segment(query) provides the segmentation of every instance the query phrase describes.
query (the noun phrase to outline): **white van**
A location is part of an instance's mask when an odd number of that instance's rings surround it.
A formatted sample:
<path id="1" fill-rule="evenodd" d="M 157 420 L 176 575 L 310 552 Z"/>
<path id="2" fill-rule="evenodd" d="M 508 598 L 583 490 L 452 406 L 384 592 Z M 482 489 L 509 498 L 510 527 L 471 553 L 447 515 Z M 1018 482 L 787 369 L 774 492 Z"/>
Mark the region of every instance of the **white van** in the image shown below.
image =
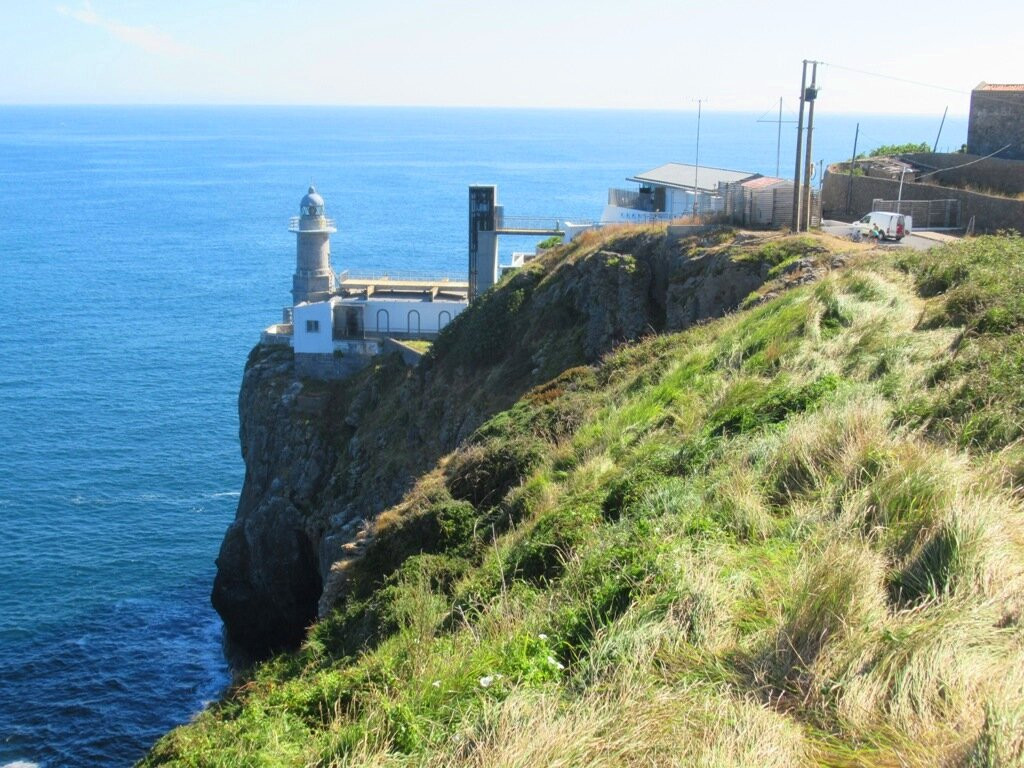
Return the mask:
<path id="1" fill-rule="evenodd" d="M 903 237 L 912 233 L 912 216 L 890 212 L 875 211 L 868 214 L 858 221 L 851 224 L 853 233 L 858 233 L 862 236 L 876 236 L 882 239 L 900 241 Z"/>

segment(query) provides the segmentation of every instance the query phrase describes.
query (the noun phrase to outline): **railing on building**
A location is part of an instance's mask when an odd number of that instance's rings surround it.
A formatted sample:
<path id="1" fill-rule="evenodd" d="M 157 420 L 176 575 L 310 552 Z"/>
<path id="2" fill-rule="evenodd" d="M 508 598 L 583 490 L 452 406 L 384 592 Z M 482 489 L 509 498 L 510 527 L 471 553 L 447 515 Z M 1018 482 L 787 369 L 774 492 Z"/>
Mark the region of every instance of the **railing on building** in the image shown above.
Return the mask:
<path id="1" fill-rule="evenodd" d="M 292 324 L 282 324 L 273 325 L 262 331 L 260 340 L 261 344 L 269 346 L 290 346 L 292 342 L 293 328 Z"/>
<path id="2" fill-rule="evenodd" d="M 642 193 L 637 190 L 632 190 L 613 188 L 609 188 L 608 193 L 608 205 L 654 213 L 654 205 L 653 196 L 649 193 Z"/>
<path id="3" fill-rule="evenodd" d="M 515 216 L 495 215 L 495 230 L 500 233 L 511 234 L 518 233 L 539 234 L 543 233 L 554 234 L 563 232 L 564 222 L 556 217 L 528 216 Z"/>
<path id="4" fill-rule="evenodd" d="M 291 232 L 323 232 L 332 233 L 337 231 L 334 218 L 321 217 L 318 219 L 306 219 L 307 225 L 306 227 L 299 226 L 304 219 L 298 216 L 294 216 L 289 219 L 289 225 L 288 230 Z M 309 224 L 315 224 L 315 226 L 309 226 Z"/>
<path id="5" fill-rule="evenodd" d="M 370 282 L 381 282 L 385 281 L 407 283 L 427 283 L 440 285 L 464 286 L 467 284 L 465 278 L 456 278 L 448 275 L 438 276 L 436 272 L 398 271 L 391 271 L 376 273 L 350 274 L 347 270 L 337 275 L 338 284 L 340 285 L 345 282 L 361 283 Z"/>

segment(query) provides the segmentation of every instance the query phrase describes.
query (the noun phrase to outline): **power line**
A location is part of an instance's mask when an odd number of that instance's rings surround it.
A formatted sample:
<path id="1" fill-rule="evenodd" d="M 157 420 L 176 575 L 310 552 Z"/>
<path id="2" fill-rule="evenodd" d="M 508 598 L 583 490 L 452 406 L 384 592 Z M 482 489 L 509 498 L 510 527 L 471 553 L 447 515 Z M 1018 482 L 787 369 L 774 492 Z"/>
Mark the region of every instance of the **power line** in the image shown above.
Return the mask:
<path id="1" fill-rule="evenodd" d="M 893 81 L 946 92 L 970 96 L 974 91 L 970 91 L 896 76 L 827 62 L 821 62 L 824 66 L 859 74 Z M 983 91 L 985 101 L 990 102 L 1011 104 L 1019 106 L 1019 102 L 1008 99 L 1002 99 L 997 96 L 993 96 L 991 91 Z"/>
<path id="2" fill-rule="evenodd" d="M 990 158 L 1014 145 L 1010 143 L 987 155 L 959 165 L 938 169 L 921 175 L 917 177 L 918 180 L 943 172 L 957 169 L 969 166 Z"/>
<path id="3" fill-rule="evenodd" d="M 964 91 L 960 89 L 956 89 L 901 77 L 854 68 L 827 62 L 822 62 L 825 66 L 869 76 L 915 85 L 928 88 L 961 94 L 970 93 L 969 91 Z"/>

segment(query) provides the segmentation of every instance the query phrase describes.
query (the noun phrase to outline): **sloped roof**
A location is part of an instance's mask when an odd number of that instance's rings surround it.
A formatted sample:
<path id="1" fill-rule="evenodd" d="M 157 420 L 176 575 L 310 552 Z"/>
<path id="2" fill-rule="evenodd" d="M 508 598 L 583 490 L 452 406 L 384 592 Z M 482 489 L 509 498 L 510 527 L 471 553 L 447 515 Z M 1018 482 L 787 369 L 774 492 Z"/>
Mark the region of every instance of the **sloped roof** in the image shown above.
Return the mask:
<path id="1" fill-rule="evenodd" d="M 756 173 L 717 168 L 703 165 L 698 167 L 690 164 L 676 163 L 667 163 L 627 179 L 628 181 L 659 186 L 683 189 L 697 189 L 713 191 L 717 190 L 719 183 L 728 183 L 745 181 L 760 176 Z"/>
<path id="2" fill-rule="evenodd" d="M 792 184 L 791 180 L 774 177 L 759 177 L 742 182 L 741 186 L 747 189 L 760 189 L 769 188 L 778 185 Z"/>

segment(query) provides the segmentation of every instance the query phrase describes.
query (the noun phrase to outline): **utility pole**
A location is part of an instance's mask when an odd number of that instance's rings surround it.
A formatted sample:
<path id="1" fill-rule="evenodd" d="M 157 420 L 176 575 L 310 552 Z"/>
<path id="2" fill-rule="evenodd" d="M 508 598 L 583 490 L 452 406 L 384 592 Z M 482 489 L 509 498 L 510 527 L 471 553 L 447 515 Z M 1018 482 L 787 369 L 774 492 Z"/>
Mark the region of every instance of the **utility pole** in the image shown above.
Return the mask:
<path id="1" fill-rule="evenodd" d="M 698 185 L 699 167 L 699 148 L 700 134 L 701 112 L 702 100 L 698 99 L 697 133 L 696 138 L 695 169 L 694 199 L 693 202 L 693 216 L 695 225 L 698 214 L 698 193 L 699 189 Z"/>
<path id="2" fill-rule="evenodd" d="M 812 82 L 805 95 L 805 100 L 809 101 L 807 130 L 805 174 L 803 193 L 805 197 L 804 213 L 806 224 L 802 229 L 809 230 L 812 218 L 812 200 L 811 175 L 814 164 L 812 156 L 814 111 L 818 91 L 816 83 L 817 61 L 812 61 Z"/>
<path id="3" fill-rule="evenodd" d="M 792 232 L 799 232 L 801 223 L 800 212 L 801 195 L 800 191 L 802 152 L 802 141 L 806 83 L 808 61 L 804 59 L 800 95 L 800 101 L 797 130 L 796 153 L 791 228 Z"/>
<path id="4" fill-rule="evenodd" d="M 940 125 L 933 149 L 933 153 L 937 152 L 937 147 L 948 111 L 948 105 L 944 108 L 944 113 Z"/>
<path id="5" fill-rule="evenodd" d="M 847 203 L 847 214 L 852 214 L 853 177 L 857 152 L 857 147 L 859 136 L 859 121 L 856 127 L 854 144 L 850 163 L 848 192 Z"/>

